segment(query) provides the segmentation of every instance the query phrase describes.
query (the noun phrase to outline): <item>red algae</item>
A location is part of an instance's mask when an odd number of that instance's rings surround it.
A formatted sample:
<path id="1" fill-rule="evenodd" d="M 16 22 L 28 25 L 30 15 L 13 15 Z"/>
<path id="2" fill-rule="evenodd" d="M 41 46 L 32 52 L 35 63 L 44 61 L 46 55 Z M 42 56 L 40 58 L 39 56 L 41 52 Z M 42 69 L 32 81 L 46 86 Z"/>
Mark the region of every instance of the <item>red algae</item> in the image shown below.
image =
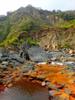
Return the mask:
<path id="1" fill-rule="evenodd" d="M 56 100 L 75 100 L 75 80 L 74 82 L 75 78 L 75 72 L 71 71 L 67 69 L 67 66 L 63 66 L 55 65 L 55 66 L 47 64 L 39 64 L 41 65 L 37 65 L 34 71 L 30 73 L 29 72 L 29 76 L 34 77 L 35 79 L 39 79 L 40 78 L 45 80 L 43 80 L 49 89 L 49 93 L 50 97 L 55 98 L 57 97 L 58 99 Z M 52 99 L 55 100 L 57 99 Z M 50 100 L 52 100 L 51 98 Z"/>
<path id="2" fill-rule="evenodd" d="M 4 85 L 0 85 L 0 92 L 3 92 L 4 91 L 6 87 Z"/>
<path id="3" fill-rule="evenodd" d="M 24 90 L 30 94 L 35 98 L 34 94 L 37 94 L 38 92 L 38 96 L 37 98 L 39 97 L 40 98 L 39 93 L 43 94 L 42 98 L 46 98 L 43 96 L 46 94 L 46 97 L 47 99 L 43 99 L 44 100 L 48 100 L 48 96 L 49 93 L 49 98 L 58 98 L 57 100 L 71 100 L 75 99 L 75 72 L 71 71 L 67 69 L 67 66 L 52 65 L 46 64 L 39 64 L 41 65 L 36 65 L 34 69 L 35 70 L 31 70 L 27 72 L 23 72 L 23 74 L 21 70 L 18 66 L 16 69 L 11 68 L 13 69 L 10 70 L 9 68 L 7 71 L 3 71 L 2 76 L 3 74 L 2 79 L 4 82 L 0 87 L 0 91 L 4 91 L 5 87 L 8 87 L 10 89 L 14 87 L 17 87 L 22 89 L 20 90 Z M 42 99 L 37 99 L 37 100 L 41 100 Z M 44 85 L 41 84 L 45 83 L 44 84 Z M 34 100 L 36 99 L 31 99 Z M 16 100 L 18 100 L 17 98 Z M 49 99 L 51 100 L 53 99 L 51 99 Z M 7 73 L 9 74 L 6 74 Z M 54 99 L 55 100 L 57 99 Z"/>

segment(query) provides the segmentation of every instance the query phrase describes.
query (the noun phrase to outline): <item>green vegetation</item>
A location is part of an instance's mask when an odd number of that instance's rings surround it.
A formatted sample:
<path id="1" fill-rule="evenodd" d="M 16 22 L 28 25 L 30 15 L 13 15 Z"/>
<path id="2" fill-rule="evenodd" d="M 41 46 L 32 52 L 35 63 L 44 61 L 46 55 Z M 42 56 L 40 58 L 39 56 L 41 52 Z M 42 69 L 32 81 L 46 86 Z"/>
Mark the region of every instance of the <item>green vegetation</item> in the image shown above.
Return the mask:
<path id="1" fill-rule="evenodd" d="M 0 19 L 0 46 L 8 46 L 12 44 L 15 45 L 15 44 L 19 45 L 26 41 L 27 42 L 30 44 L 35 45 L 37 41 L 35 38 L 35 34 L 37 33 L 38 34 L 39 32 L 39 36 L 45 29 L 45 33 L 49 30 L 47 29 L 54 28 L 59 28 L 64 30 L 65 32 L 65 29 L 75 28 L 75 11 L 68 11 L 64 12 L 60 11 L 49 11 L 35 8 L 30 5 L 25 8 L 21 7 L 21 8 L 13 12 L 10 12 L 6 15 L 8 16 L 1 16 Z M 19 38 L 22 32 L 26 33 L 25 34 L 20 40 L 18 38 L 18 36 Z M 68 44 L 64 44 L 64 47 L 68 47 L 70 45 Z M 66 37 L 62 35 L 65 33 L 63 32 L 62 32 L 62 34 L 60 38 Z M 69 40 L 67 40 L 69 44 L 69 42 L 70 38 Z M 72 41 L 73 36 L 71 39 Z M 73 43 L 74 45 L 74 40 Z M 34 40 L 33 38 L 34 36 Z M 71 35 L 71 32 L 70 33 Z M 71 43 L 72 45 L 72 42 Z"/>
<path id="2" fill-rule="evenodd" d="M 60 28 L 67 29 L 71 28 L 75 28 L 75 18 L 74 20 L 66 21 L 61 22 L 56 24 L 55 26 L 59 27 Z"/>
<path id="3" fill-rule="evenodd" d="M 70 43 L 64 43 L 63 48 L 68 48 L 66 49 L 71 48 L 69 44 Z"/>
<path id="4" fill-rule="evenodd" d="M 27 38 L 26 42 L 28 42 L 26 43 L 30 45 L 30 46 L 34 45 L 38 45 L 38 41 L 34 40 L 30 38 Z"/>

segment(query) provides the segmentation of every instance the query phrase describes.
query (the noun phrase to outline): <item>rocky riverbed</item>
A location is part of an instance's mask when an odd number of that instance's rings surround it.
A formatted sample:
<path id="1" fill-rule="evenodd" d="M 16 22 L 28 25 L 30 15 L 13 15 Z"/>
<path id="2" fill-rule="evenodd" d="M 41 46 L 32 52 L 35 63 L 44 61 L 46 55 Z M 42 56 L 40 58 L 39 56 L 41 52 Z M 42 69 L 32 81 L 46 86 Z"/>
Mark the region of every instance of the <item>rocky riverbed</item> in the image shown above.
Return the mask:
<path id="1" fill-rule="evenodd" d="M 29 48 L 28 49 L 19 51 L 9 50 L 1 48 L 0 51 L 0 91 L 4 91 L 7 88 L 13 87 L 13 85 L 17 82 L 22 79 L 30 80 L 31 82 L 36 83 L 36 82 L 42 86 L 46 87 L 47 88 L 49 92 L 48 93 L 50 100 L 73 100 L 75 99 L 74 95 L 75 91 L 74 89 L 75 83 L 75 54 L 70 54 L 63 51 L 45 51 L 41 48 L 38 46 L 34 46 Z M 32 100 L 34 100 L 33 98 Z"/>
<path id="2" fill-rule="evenodd" d="M 52 63 L 52 65 L 54 61 L 55 64 L 59 64 L 66 65 L 75 66 L 75 54 L 71 54 L 67 53 L 66 52 L 62 50 L 58 51 L 44 51 L 41 47 L 37 46 L 33 46 L 24 50 L 20 49 L 22 50 L 16 51 L 2 48 L 1 50 L 0 48 L 0 64 L 5 67 L 9 65 L 9 64 L 15 67 L 16 66 L 23 64 L 28 60 L 29 60 L 35 63 L 45 62 L 49 62 L 48 61 Z"/>

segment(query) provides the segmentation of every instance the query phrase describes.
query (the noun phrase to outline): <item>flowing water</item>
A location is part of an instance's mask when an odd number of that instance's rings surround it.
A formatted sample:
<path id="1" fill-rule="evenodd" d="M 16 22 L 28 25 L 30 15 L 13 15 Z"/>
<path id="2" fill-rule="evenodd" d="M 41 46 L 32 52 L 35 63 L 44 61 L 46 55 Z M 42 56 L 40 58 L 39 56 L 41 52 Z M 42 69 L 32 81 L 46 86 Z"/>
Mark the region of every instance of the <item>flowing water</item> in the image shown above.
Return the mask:
<path id="1" fill-rule="evenodd" d="M 46 88 L 42 87 L 37 83 L 33 83 L 25 80 L 21 80 L 15 84 L 12 88 L 8 89 L 4 92 L 0 93 L 0 100 L 49 100 L 48 97 L 48 92 Z"/>

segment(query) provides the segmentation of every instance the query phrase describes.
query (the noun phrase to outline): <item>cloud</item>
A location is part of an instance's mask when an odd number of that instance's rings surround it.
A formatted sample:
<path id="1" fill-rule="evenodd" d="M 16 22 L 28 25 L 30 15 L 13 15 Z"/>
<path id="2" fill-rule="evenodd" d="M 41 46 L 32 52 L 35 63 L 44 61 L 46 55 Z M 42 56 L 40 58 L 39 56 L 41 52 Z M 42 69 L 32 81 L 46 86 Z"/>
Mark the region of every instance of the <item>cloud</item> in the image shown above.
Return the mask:
<path id="1" fill-rule="evenodd" d="M 17 9 L 22 6 L 24 6 L 24 7 L 28 5 L 29 4 L 34 5 L 32 6 L 39 7 L 45 9 L 51 10 L 56 9 L 65 10 L 69 10 L 73 9 L 71 10 L 75 9 L 75 0 L 1 0 L 0 3 L 0 14 L 4 14 L 8 11 L 13 11 Z"/>

